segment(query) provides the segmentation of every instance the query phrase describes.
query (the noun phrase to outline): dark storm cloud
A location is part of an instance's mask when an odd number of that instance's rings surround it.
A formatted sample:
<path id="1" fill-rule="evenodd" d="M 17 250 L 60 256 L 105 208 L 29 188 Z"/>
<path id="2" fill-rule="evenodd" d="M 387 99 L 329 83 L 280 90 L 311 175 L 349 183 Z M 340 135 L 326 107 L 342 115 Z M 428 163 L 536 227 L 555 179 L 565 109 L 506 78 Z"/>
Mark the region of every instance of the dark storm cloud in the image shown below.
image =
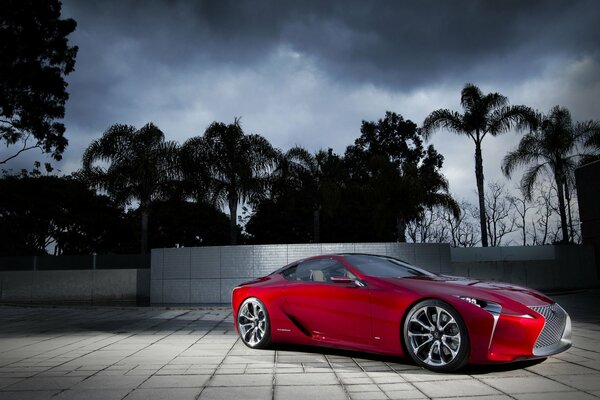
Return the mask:
<path id="1" fill-rule="evenodd" d="M 175 83 L 195 85 L 199 74 L 208 73 L 223 81 L 265 63 L 281 48 L 294 52 L 312 64 L 324 80 L 347 90 L 362 85 L 373 85 L 391 92 L 404 93 L 422 88 L 488 81 L 518 83 L 538 74 L 555 58 L 599 57 L 600 29 L 595 28 L 600 16 L 600 1 L 477 1 L 471 0 L 449 1 L 241 1 L 237 0 L 201 1 L 89 1 L 63 0 L 63 15 L 77 19 L 78 26 L 70 41 L 80 47 L 75 72 L 68 77 L 71 98 L 67 108 L 68 129 L 80 135 L 90 131 L 98 134 L 114 123 L 143 123 L 154 119 L 157 110 L 181 110 L 188 106 L 192 97 L 178 92 L 168 93 Z M 247 93 L 240 93 L 239 101 L 231 106 L 231 118 L 238 113 L 238 103 L 253 101 Z M 287 67 L 274 61 L 262 75 L 276 74 Z M 205 99 L 220 93 L 199 92 L 195 94 Z"/>
<path id="2" fill-rule="evenodd" d="M 600 1 L 460 0 L 382 1 L 378 0 L 302 1 L 244 1 L 238 0 L 190 1 L 107 1 L 63 0 L 63 17 L 73 17 L 79 25 L 69 40 L 79 46 L 75 72 L 68 76 L 70 99 L 67 105 L 65 122 L 69 146 L 59 167 L 65 174 L 80 168 L 83 149 L 114 122 L 140 126 L 152 120 L 172 139 L 181 142 L 200 133 L 214 120 L 229 122 L 240 115 L 246 132 L 260 133 L 282 150 L 298 144 L 312 151 L 329 147 L 340 153 L 360 134 L 360 121 L 381 118 L 387 109 L 420 123 L 431 110 L 448 107 L 460 111 L 460 91 L 466 81 L 479 85 L 484 92 L 497 91 L 508 96 L 513 104 L 526 104 L 545 112 L 557 103 L 571 108 L 575 119 L 599 119 L 600 71 Z M 435 147 L 447 158 L 443 169 L 457 198 L 471 197 L 474 192 L 472 156 L 464 155 L 468 141 L 446 132 L 433 136 Z M 485 179 L 503 179 L 499 167 L 501 158 L 514 144 L 516 135 L 508 134 L 484 143 Z M 32 154 L 18 160 L 26 168 L 40 155 Z"/>
<path id="3" fill-rule="evenodd" d="M 513 78 L 515 72 L 524 77 L 542 69 L 544 57 L 560 55 L 575 56 L 597 50 L 600 39 L 600 31 L 597 27 L 600 5 L 597 1 L 410 1 L 233 1 L 171 1 L 65 2 L 65 7 L 80 17 L 80 26 L 93 18 L 98 45 L 109 45 L 119 40 L 130 39 L 141 57 L 177 69 L 192 65 L 202 68 L 221 63 L 244 66 L 264 59 L 274 47 L 284 45 L 314 59 L 336 79 L 342 81 L 371 82 L 406 89 L 444 79 L 491 76 Z"/>

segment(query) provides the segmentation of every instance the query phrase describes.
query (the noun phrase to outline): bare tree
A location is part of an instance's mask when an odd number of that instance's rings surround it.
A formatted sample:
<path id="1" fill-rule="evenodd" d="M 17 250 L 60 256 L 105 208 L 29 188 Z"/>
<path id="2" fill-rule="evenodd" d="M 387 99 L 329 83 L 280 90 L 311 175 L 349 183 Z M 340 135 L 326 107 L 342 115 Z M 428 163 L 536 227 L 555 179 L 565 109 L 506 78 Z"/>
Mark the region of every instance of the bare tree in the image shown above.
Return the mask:
<path id="1" fill-rule="evenodd" d="M 532 201 L 527 200 L 526 196 L 522 192 L 518 186 L 517 189 L 521 192 L 521 196 L 508 196 L 509 201 L 516 214 L 515 217 L 515 224 L 517 229 L 521 231 L 522 246 L 527 246 L 528 242 L 528 221 L 527 219 L 528 215 L 528 211 L 534 209 Z"/>
<path id="2" fill-rule="evenodd" d="M 512 212 L 509 197 L 504 185 L 492 181 L 488 186 L 488 190 L 485 197 L 486 217 L 486 228 L 488 232 L 489 244 L 495 247 L 501 245 L 504 238 L 509 234 L 513 232 L 517 229 L 515 216 Z"/>
<path id="3" fill-rule="evenodd" d="M 473 247 L 479 243 L 480 233 L 479 234 L 478 215 L 478 209 L 474 206 L 466 201 L 463 201 L 459 204 L 461 211 L 460 217 L 456 218 L 450 213 L 444 210 L 441 215 L 441 222 L 446 225 L 450 236 L 451 244 L 454 247 Z"/>
<path id="4" fill-rule="evenodd" d="M 571 243 L 581 243 L 581 222 L 580 222 L 578 206 L 576 184 L 574 175 L 570 175 L 565 184 L 565 197 L 567 209 L 567 213 L 569 232 L 569 238 Z"/>
<path id="5" fill-rule="evenodd" d="M 426 209 L 417 220 L 410 221 L 407 227 L 407 231 L 410 241 L 417 243 L 446 243 L 450 241 L 450 235 L 448 226 L 443 218 L 444 210 L 438 206 L 430 209 Z M 449 211 L 450 216 L 454 214 Z"/>
<path id="6" fill-rule="evenodd" d="M 535 194 L 534 201 L 536 211 L 533 217 L 531 228 L 532 243 L 535 245 L 541 245 L 548 244 L 553 242 L 552 238 L 556 236 L 554 220 L 556 220 L 558 207 L 554 199 L 556 196 L 556 186 L 547 182 L 541 182 L 536 184 L 533 190 Z"/>
<path id="7" fill-rule="evenodd" d="M 576 197 L 577 196 L 576 185 L 574 174 L 570 174 L 572 175 L 567 176 L 565 183 L 565 197 L 567 212 L 567 220 L 569 231 L 569 241 L 572 243 L 577 243 L 577 237 L 580 233 L 580 227 Z"/>

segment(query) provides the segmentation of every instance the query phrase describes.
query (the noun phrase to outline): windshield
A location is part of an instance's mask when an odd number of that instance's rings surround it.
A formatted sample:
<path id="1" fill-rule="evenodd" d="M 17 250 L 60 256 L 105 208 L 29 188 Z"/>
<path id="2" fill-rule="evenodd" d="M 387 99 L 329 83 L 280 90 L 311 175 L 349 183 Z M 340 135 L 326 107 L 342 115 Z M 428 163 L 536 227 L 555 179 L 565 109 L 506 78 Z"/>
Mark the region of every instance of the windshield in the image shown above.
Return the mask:
<path id="1" fill-rule="evenodd" d="M 390 257 L 370 255 L 345 255 L 345 258 L 356 268 L 363 274 L 367 276 L 398 278 L 420 276 L 434 276 L 434 274 L 401 261 Z"/>

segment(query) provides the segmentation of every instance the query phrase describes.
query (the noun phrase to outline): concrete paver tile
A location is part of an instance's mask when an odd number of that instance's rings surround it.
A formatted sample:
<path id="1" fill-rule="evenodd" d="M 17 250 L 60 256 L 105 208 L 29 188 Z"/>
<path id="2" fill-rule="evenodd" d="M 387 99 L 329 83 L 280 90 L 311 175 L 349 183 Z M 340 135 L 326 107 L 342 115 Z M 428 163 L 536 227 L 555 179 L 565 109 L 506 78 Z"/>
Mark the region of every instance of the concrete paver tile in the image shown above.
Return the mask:
<path id="1" fill-rule="evenodd" d="M 365 384 L 353 384 L 349 385 L 347 384 L 344 385 L 346 390 L 350 393 L 363 392 L 367 392 L 378 391 L 380 390 L 378 386 L 376 384 L 372 383 L 369 383 Z"/>
<path id="2" fill-rule="evenodd" d="M 562 362 L 548 363 L 543 363 L 527 368 L 527 370 L 532 371 L 538 374 L 546 376 L 567 375 L 584 375 L 589 374 L 594 375 L 598 375 L 600 372 L 591 368 L 585 367 L 587 366 L 578 365 L 561 361 Z"/>
<path id="3" fill-rule="evenodd" d="M 275 384 L 279 385 L 335 385 L 339 383 L 336 377 L 333 373 L 323 373 L 319 374 L 275 374 Z"/>
<path id="4" fill-rule="evenodd" d="M 367 392 L 360 392 L 350 393 L 350 396 L 352 400 L 375 400 L 388 399 L 389 397 L 384 393 L 380 391 L 371 391 Z"/>
<path id="5" fill-rule="evenodd" d="M 458 380 L 470 378 L 465 374 L 454 374 L 444 373 L 442 374 L 421 369 L 419 370 L 401 372 L 397 374 L 406 381 L 409 382 L 418 382 L 441 381 Z"/>
<path id="6" fill-rule="evenodd" d="M 596 391 L 600 390 L 600 374 L 596 374 L 592 375 L 557 375 L 552 378 L 562 383 L 570 386 L 580 390 L 589 391 Z"/>
<path id="7" fill-rule="evenodd" d="M 593 400 L 598 398 L 588 393 L 572 391 L 574 392 L 566 392 L 544 393 L 540 393 L 518 394 L 514 396 L 517 400 L 582 400 Z"/>
<path id="8" fill-rule="evenodd" d="M 156 372 L 155 375 L 181 375 L 185 374 L 188 370 L 188 368 L 182 368 L 179 365 L 180 369 L 162 369 Z"/>
<path id="9" fill-rule="evenodd" d="M 293 373 L 295 374 L 304 372 L 304 369 L 301 367 L 278 367 L 277 366 L 276 371 L 278 374 L 288 374 Z"/>
<path id="10" fill-rule="evenodd" d="M 208 387 L 203 390 L 199 398 L 201 400 L 220 400 L 243 399 L 268 399 L 272 398 L 272 394 L 273 388 L 270 386 L 259 386 L 255 387 Z"/>
<path id="11" fill-rule="evenodd" d="M 53 398 L 60 391 L 53 391 L 39 390 L 37 391 L 0 391 L 0 400 L 47 400 Z"/>
<path id="12" fill-rule="evenodd" d="M 304 400 L 308 399 L 315 400 L 346 400 L 347 398 L 346 394 L 341 386 L 336 385 L 318 386 L 282 386 L 276 385 L 274 391 L 274 396 L 275 400 Z"/>
<path id="13" fill-rule="evenodd" d="M 427 399 L 427 397 L 420 391 L 416 389 L 405 391 L 391 391 L 385 392 L 389 399 L 396 400 L 396 399 L 400 400 L 417 399 Z M 477 399 L 483 400 L 487 400 L 485 396 L 481 396 Z M 461 398 L 461 400 L 463 399 L 465 398 Z"/>
<path id="14" fill-rule="evenodd" d="M 369 374 L 369 375 L 373 380 L 375 382 L 379 384 L 388 384 L 401 383 L 406 382 L 406 380 L 396 373 L 387 373 L 383 375 L 377 375 Z"/>
<path id="15" fill-rule="evenodd" d="M 40 390 L 57 390 L 68 389 L 76 385 L 82 381 L 83 377 L 33 377 L 21 380 L 18 382 L 5 387 L 3 390 L 16 391 L 21 390 L 25 391 Z"/>
<path id="16" fill-rule="evenodd" d="M 227 367 L 222 367 L 216 370 L 214 374 L 229 374 L 227 375 L 234 374 L 243 374 L 246 369 L 245 365 L 240 365 L 239 367 L 235 367 L 231 368 Z"/>
<path id="17" fill-rule="evenodd" d="M 16 383 L 20 381 L 25 378 L 6 378 L 0 377 L 0 389 L 11 385 Z"/>
<path id="18" fill-rule="evenodd" d="M 325 361 L 325 356 L 321 354 L 305 353 L 299 353 L 284 351 L 280 351 L 277 358 L 278 362 L 285 363 L 297 363 L 297 364 L 305 362 L 320 362 Z"/>
<path id="19" fill-rule="evenodd" d="M 195 400 L 201 390 L 200 388 L 171 388 L 167 389 L 161 388 L 155 388 L 151 389 L 137 389 L 131 392 L 124 400 Z"/>
<path id="20" fill-rule="evenodd" d="M 85 389 L 83 390 L 67 390 L 60 393 L 55 397 L 53 397 L 53 400 L 79 400 L 83 399 L 88 400 L 121 400 L 132 390 L 128 389 Z"/>
<path id="21" fill-rule="evenodd" d="M 403 391 L 414 390 L 415 388 L 412 384 L 406 383 L 382 383 L 384 384 L 379 384 L 380 389 L 387 393 L 387 392 L 396 391 Z"/>
<path id="22" fill-rule="evenodd" d="M 152 376 L 141 384 L 139 388 L 184 388 L 203 387 L 211 376 L 208 375 L 179 375 L 175 376 Z"/>
<path id="23" fill-rule="evenodd" d="M 470 396 L 460 397 L 460 400 L 509 400 L 513 399 L 510 396 L 506 395 L 488 395 L 484 396 Z"/>
<path id="24" fill-rule="evenodd" d="M 74 386 L 74 389 L 105 389 L 109 388 L 118 389 L 133 389 L 140 385 L 147 377 L 142 376 L 93 376 L 85 380 Z"/>
<path id="25" fill-rule="evenodd" d="M 527 377 L 523 378 L 519 377 L 499 378 L 485 378 L 481 380 L 487 384 L 505 393 L 511 394 L 528 393 L 535 393 L 558 392 L 571 390 L 569 387 L 544 377 L 534 376 L 536 377 Z"/>
<path id="26" fill-rule="evenodd" d="M 438 397 L 458 397 L 484 395 L 501 394 L 500 392 L 474 379 L 460 379 L 458 380 L 449 380 L 442 383 L 438 381 L 434 382 L 417 382 L 413 383 L 418 389 L 428 396 L 433 398 Z"/>
<path id="27" fill-rule="evenodd" d="M 208 382 L 208 386 L 240 387 L 261 386 L 272 386 L 273 380 L 273 375 L 269 374 L 251 374 L 247 375 L 216 375 Z"/>
<path id="28" fill-rule="evenodd" d="M 237 356 L 232 356 L 230 355 L 223 360 L 223 364 L 245 364 L 262 362 L 266 364 L 272 364 L 274 359 L 274 355 L 259 355 Z"/>
<path id="29" fill-rule="evenodd" d="M 186 364 L 190 365 L 195 364 L 199 365 L 204 364 L 217 364 L 223 361 L 223 357 L 221 356 L 179 356 L 168 362 L 171 364 Z"/>
<path id="30" fill-rule="evenodd" d="M 366 377 L 349 377 L 351 378 L 343 377 L 339 377 L 339 374 L 338 376 L 343 385 L 349 386 L 353 385 L 357 385 L 372 384 L 373 382 L 372 378 Z"/>

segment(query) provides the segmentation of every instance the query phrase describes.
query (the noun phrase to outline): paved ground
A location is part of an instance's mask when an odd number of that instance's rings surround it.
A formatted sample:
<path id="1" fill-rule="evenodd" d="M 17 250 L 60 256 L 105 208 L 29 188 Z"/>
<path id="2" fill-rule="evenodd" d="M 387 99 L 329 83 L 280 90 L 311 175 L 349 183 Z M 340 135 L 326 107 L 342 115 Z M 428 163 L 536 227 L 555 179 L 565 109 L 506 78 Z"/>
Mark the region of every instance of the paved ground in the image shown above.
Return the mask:
<path id="1" fill-rule="evenodd" d="M 359 353 L 312 350 L 304 348 L 280 348 L 276 350 L 249 350 L 234 335 L 230 310 L 224 308 L 193 310 L 72 308 L 0 307 L 0 399 L 145 399 L 328 399 L 416 399 L 457 397 L 484 400 L 509 399 L 594 399 L 600 397 L 600 290 L 554 297 L 574 316 L 574 347 L 567 352 L 540 362 L 497 367 L 472 367 L 452 375 L 427 372 L 402 359 L 386 358 Z"/>

